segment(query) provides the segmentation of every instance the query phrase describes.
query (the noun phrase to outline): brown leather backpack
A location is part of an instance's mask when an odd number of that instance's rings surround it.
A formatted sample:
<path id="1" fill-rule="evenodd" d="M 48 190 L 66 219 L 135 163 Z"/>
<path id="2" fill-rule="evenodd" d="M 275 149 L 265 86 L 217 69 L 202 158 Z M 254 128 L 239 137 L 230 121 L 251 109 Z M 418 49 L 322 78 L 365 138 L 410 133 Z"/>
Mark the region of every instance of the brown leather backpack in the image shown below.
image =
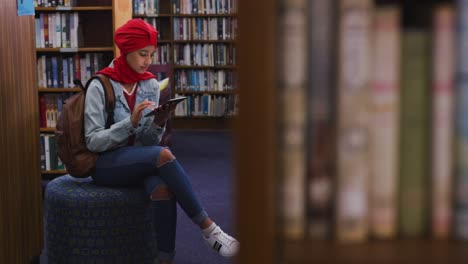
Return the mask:
<path id="1" fill-rule="evenodd" d="M 99 80 L 104 88 L 106 104 L 107 117 L 106 124 L 107 129 L 114 123 L 114 118 L 115 96 L 113 88 L 108 78 L 103 75 L 99 74 L 94 76 L 83 86 L 79 80 L 74 83 L 82 89 L 82 90 L 65 101 L 62 108 L 62 111 L 58 120 L 55 131 L 57 147 L 57 153 L 62 162 L 63 162 L 68 173 L 73 176 L 79 178 L 88 177 L 93 173 L 98 155 L 88 150 L 86 144 L 84 133 L 84 108 L 86 91 L 91 81 L 95 79 Z"/>

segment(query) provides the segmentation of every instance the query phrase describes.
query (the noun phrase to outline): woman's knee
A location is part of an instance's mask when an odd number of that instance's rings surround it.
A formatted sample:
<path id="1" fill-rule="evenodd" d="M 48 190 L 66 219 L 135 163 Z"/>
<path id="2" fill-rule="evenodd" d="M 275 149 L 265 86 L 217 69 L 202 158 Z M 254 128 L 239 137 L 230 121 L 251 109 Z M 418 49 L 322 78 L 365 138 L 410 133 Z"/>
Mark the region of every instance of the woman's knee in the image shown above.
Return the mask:
<path id="1" fill-rule="evenodd" d="M 173 161 L 175 158 L 175 157 L 169 149 L 165 148 L 160 152 L 159 159 L 157 162 L 157 167 L 160 167 L 164 165 L 169 162 Z"/>

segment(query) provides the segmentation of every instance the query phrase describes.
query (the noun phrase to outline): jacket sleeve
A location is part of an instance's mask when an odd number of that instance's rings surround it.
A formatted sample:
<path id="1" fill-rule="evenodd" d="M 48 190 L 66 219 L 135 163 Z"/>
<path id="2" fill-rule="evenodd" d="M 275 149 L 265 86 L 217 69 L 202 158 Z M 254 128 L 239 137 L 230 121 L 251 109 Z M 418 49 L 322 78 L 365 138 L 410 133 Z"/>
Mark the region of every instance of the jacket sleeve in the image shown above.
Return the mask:
<path id="1" fill-rule="evenodd" d="M 105 129 L 105 125 L 107 117 L 107 114 L 105 110 L 105 97 L 103 88 L 101 84 L 98 80 L 93 80 L 90 84 L 86 93 L 84 116 L 84 126 L 86 143 L 89 150 L 95 152 L 103 152 L 112 149 L 125 142 L 126 142 L 129 136 L 136 132 L 131 123 L 130 116 L 112 125 L 109 129 Z"/>

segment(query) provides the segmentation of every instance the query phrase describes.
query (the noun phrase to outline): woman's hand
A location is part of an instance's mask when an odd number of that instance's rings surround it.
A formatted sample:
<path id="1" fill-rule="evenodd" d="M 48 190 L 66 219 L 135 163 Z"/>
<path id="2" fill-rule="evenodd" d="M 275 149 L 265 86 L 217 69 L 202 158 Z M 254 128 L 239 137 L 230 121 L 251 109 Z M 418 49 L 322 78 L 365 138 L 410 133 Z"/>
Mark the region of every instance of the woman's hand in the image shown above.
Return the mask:
<path id="1" fill-rule="evenodd" d="M 162 106 L 155 109 L 154 121 L 153 121 L 156 125 L 160 126 L 164 126 L 164 125 L 166 122 L 171 116 L 176 107 L 176 104 L 166 104 Z"/>
<path id="2" fill-rule="evenodd" d="M 136 128 L 137 127 L 139 122 L 141 119 L 143 114 L 143 110 L 147 108 L 152 109 L 154 109 L 155 102 L 150 101 L 146 99 L 144 101 L 134 107 L 131 117 L 131 122 L 134 128 Z"/>

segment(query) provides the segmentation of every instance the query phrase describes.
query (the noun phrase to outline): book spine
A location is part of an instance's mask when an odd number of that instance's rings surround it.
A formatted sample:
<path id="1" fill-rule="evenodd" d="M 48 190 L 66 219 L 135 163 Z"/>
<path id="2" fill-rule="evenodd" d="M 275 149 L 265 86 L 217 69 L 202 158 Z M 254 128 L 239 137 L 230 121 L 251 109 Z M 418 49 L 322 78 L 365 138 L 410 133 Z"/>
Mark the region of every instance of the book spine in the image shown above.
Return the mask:
<path id="1" fill-rule="evenodd" d="M 61 18 L 61 14 L 58 12 L 54 14 L 55 29 L 55 33 L 54 48 L 61 48 L 62 46 L 62 29 Z"/>
<path id="2" fill-rule="evenodd" d="M 307 37 L 306 30 L 307 26 L 305 7 L 306 9 L 306 0 L 290 0 L 284 1 L 283 9 L 280 20 L 280 39 L 282 50 L 280 50 L 281 58 L 280 76 L 281 80 L 278 92 L 281 98 L 281 110 L 280 125 L 282 129 L 281 146 L 281 153 L 278 155 L 281 162 L 282 187 L 283 195 L 282 199 L 284 236 L 289 239 L 301 239 L 305 233 L 305 204 L 303 188 L 305 181 L 305 111 L 307 47 Z"/>
<path id="3" fill-rule="evenodd" d="M 307 235 L 313 239 L 331 238 L 333 217 L 333 193 L 336 177 L 335 151 L 336 134 L 335 101 L 336 92 L 334 80 L 335 56 L 335 41 L 334 36 L 336 15 L 336 1 L 324 0 L 308 1 L 308 23 L 311 27 L 307 30 L 308 38 L 308 78 L 307 93 L 308 101 L 306 113 L 307 117 L 307 129 L 306 136 L 307 140 L 306 161 L 306 182 L 305 186 L 307 218 Z"/>
<path id="4" fill-rule="evenodd" d="M 45 151 L 44 149 L 45 155 L 45 170 L 51 170 L 50 150 L 50 143 L 49 138 L 50 140 L 50 135 L 44 135 L 44 145 Z"/>
<path id="5" fill-rule="evenodd" d="M 400 234 L 404 237 L 419 237 L 423 235 L 427 227 L 429 218 L 428 209 L 429 169 L 429 133 L 430 129 L 429 118 L 429 91 L 430 87 L 429 78 L 429 36 L 425 29 L 408 29 L 403 32 L 402 37 L 402 81 L 401 104 L 401 131 L 399 194 L 399 218 Z"/>
<path id="6" fill-rule="evenodd" d="M 453 95 L 454 91 L 454 64 L 455 16 L 453 6 L 447 5 L 436 8 L 433 19 L 434 31 L 433 42 L 433 66 L 432 70 L 433 81 L 432 85 L 433 89 L 432 108 L 432 163 L 432 232 L 435 238 L 445 239 L 449 237 L 452 219 L 452 197 L 453 193 L 452 189 L 453 161 L 453 149 L 454 99 Z"/>
<path id="7" fill-rule="evenodd" d="M 51 76 L 52 78 L 52 83 L 51 87 L 57 88 L 59 86 L 58 83 L 58 60 L 57 56 L 52 56 L 51 59 L 51 68 L 52 72 Z"/>
<path id="8" fill-rule="evenodd" d="M 456 69 L 457 73 L 457 85 L 455 123 L 455 144 L 456 148 L 455 169 L 455 219 L 454 234 L 458 239 L 468 240 L 468 124 L 467 120 L 468 106 L 468 47 L 465 41 L 468 37 L 468 6 L 468 0 L 458 0 L 457 3 L 457 48 L 458 57 Z"/>
<path id="9" fill-rule="evenodd" d="M 38 47 L 43 48 L 47 47 L 46 46 L 45 33 L 45 21 L 46 17 L 44 13 L 40 13 L 39 17 L 40 23 L 40 46 Z"/>
<path id="10" fill-rule="evenodd" d="M 56 170 L 57 168 L 58 158 L 57 154 L 56 147 L 55 135 L 50 135 L 49 138 L 49 146 L 50 168 L 52 170 Z"/>
<path id="11" fill-rule="evenodd" d="M 45 144 L 45 136 L 44 134 L 40 134 L 40 166 L 41 170 L 45 170 L 46 168 L 46 161 Z"/>
<path id="12" fill-rule="evenodd" d="M 370 172 L 369 165 L 369 103 L 370 59 L 371 13 L 371 0 L 341 0 L 339 8 L 338 53 L 338 100 L 337 163 L 337 178 L 336 236 L 339 241 L 348 242 L 356 242 L 366 240 L 368 232 L 368 213 L 367 186 Z"/>
<path id="13" fill-rule="evenodd" d="M 46 102 L 45 95 L 41 94 L 40 96 L 39 94 L 39 102 L 40 120 L 40 127 L 43 128 L 47 127 L 46 107 Z"/>
<path id="14" fill-rule="evenodd" d="M 400 67 L 400 12 L 398 7 L 394 6 L 379 7 L 375 10 L 373 34 L 373 67 L 370 94 L 370 103 L 372 110 L 370 132 L 370 166 L 371 170 L 369 194 L 369 218 L 370 236 L 379 239 L 386 239 L 394 237 L 396 233 L 397 192 L 399 145 L 399 129 Z"/>
<path id="15" fill-rule="evenodd" d="M 44 42 L 44 46 L 45 48 L 49 48 L 49 15 L 48 13 L 44 13 L 43 16 L 43 28 Z"/>
<path id="16" fill-rule="evenodd" d="M 68 58 L 63 56 L 61 64 L 62 62 L 63 76 L 63 82 L 62 87 L 67 88 L 69 87 L 70 80 L 69 77 L 68 60 Z"/>
<path id="17" fill-rule="evenodd" d="M 60 16 L 61 24 L 61 47 L 63 48 L 67 48 L 67 33 L 70 30 L 67 24 L 67 16 L 69 16 L 70 15 L 66 13 L 62 13 Z"/>
<path id="18" fill-rule="evenodd" d="M 41 29 L 41 22 L 40 18 L 35 18 L 35 41 L 36 39 L 35 46 L 37 48 L 42 48 L 41 43 L 41 33 L 40 35 Z"/>
<path id="19" fill-rule="evenodd" d="M 57 59 L 57 71 L 58 83 L 58 87 L 64 88 L 64 72 L 63 65 L 62 60 L 63 62 L 62 56 L 58 56 Z"/>

